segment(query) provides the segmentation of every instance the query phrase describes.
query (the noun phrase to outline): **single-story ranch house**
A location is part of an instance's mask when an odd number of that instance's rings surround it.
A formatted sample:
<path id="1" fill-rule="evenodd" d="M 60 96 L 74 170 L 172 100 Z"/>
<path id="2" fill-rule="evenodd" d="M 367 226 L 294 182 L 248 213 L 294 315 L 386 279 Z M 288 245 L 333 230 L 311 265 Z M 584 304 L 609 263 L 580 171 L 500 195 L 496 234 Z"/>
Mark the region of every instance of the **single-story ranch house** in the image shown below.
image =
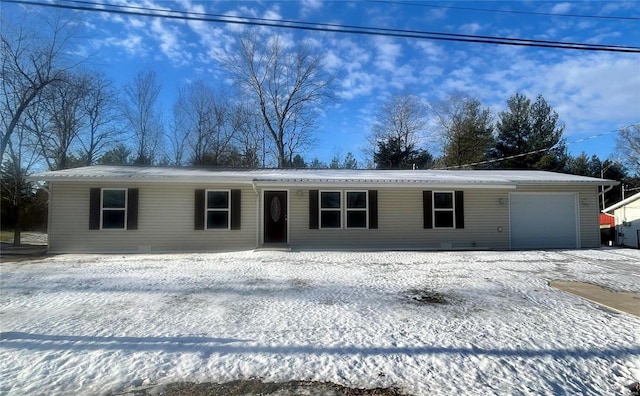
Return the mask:
<path id="1" fill-rule="evenodd" d="M 640 248 L 640 193 L 637 193 L 601 211 L 607 214 L 612 214 L 614 217 L 616 236 L 616 244 L 624 246 Z"/>
<path id="2" fill-rule="evenodd" d="M 223 170 L 200 168 L 179 168 L 120 166 L 91 166 L 37 174 L 30 179 L 48 182 L 49 200 L 49 251 L 54 252 L 142 252 L 239 250 L 273 246 L 297 249 L 500 249 L 593 248 L 600 246 L 598 194 L 600 186 L 616 185 L 615 181 L 540 171 L 352 170 Z"/>

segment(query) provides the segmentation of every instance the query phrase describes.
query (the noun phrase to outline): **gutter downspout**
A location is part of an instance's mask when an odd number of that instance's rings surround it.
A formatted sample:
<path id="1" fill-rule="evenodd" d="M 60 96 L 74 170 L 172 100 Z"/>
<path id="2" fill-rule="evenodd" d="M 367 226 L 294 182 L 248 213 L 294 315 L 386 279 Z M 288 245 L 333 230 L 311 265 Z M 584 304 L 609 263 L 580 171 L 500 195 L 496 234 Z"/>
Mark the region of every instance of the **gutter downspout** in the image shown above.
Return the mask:
<path id="1" fill-rule="evenodd" d="M 51 195 L 50 191 L 51 185 L 48 189 L 44 184 L 38 187 L 43 190 L 47 193 L 47 252 L 51 251 L 50 250 L 50 243 L 51 239 L 50 235 L 51 227 L 52 222 L 51 221 L 52 214 L 51 205 Z"/>
<path id="2" fill-rule="evenodd" d="M 613 185 L 609 185 L 606 189 L 603 184 L 602 186 L 602 190 L 599 194 L 600 198 L 601 196 L 602 207 L 601 211 L 605 209 L 605 194 L 611 190 L 612 190 L 614 186 Z"/>
<path id="3" fill-rule="evenodd" d="M 251 181 L 253 190 L 256 195 L 256 232 L 255 249 L 259 248 L 260 244 L 259 242 L 260 238 L 260 196 L 255 183 L 255 179 Z"/>

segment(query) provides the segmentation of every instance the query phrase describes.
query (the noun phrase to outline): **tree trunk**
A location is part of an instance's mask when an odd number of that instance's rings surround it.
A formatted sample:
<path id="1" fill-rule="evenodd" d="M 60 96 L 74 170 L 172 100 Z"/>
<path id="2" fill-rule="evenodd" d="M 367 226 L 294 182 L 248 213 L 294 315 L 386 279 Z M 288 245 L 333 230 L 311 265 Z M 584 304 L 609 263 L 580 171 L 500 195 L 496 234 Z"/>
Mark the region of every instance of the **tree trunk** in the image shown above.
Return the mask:
<path id="1" fill-rule="evenodd" d="M 21 239 L 22 217 L 21 199 L 18 197 L 16 201 L 15 209 L 16 211 L 16 221 L 14 229 L 14 239 L 13 246 L 18 248 L 21 244 Z"/>

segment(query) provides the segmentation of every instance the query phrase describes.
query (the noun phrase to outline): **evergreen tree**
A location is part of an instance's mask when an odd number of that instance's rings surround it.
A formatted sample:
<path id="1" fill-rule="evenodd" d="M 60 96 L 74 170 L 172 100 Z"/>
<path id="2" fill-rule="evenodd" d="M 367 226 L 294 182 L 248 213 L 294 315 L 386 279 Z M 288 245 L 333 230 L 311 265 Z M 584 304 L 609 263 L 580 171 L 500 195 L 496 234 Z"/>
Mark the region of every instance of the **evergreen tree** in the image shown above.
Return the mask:
<path id="1" fill-rule="evenodd" d="M 484 161 L 488 159 L 490 151 L 494 146 L 493 126 L 491 112 L 487 107 L 483 109 L 479 100 L 453 95 L 446 100 L 432 106 L 437 121 L 441 129 L 443 140 L 443 165 L 447 167 L 461 167 L 465 165 Z"/>
<path id="2" fill-rule="evenodd" d="M 123 144 L 119 143 L 112 149 L 106 152 L 98 161 L 99 164 L 110 165 L 124 165 L 131 164 L 132 160 L 132 151 Z"/>
<path id="3" fill-rule="evenodd" d="M 339 156 L 337 155 L 335 155 L 332 159 L 329 165 L 329 168 L 332 169 L 337 169 L 341 168 Z"/>
<path id="4" fill-rule="evenodd" d="M 316 157 L 312 161 L 309 165 L 308 167 L 312 169 L 323 169 L 327 168 L 327 166 L 326 164 L 322 162 Z"/>
<path id="5" fill-rule="evenodd" d="M 374 160 L 378 169 L 423 169 L 431 167 L 433 163 L 433 157 L 426 150 L 420 149 L 415 149 L 413 144 L 407 145 L 399 138 L 395 137 L 391 137 L 378 143 L 378 149 L 374 154 Z"/>
<path id="6" fill-rule="evenodd" d="M 547 103 L 540 94 L 534 103 L 523 95 L 518 93 L 507 100 L 508 110 L 499 113 L 499 120 L 496 125 L 497 133 L 497 141 L 494 149 L 491 154 L 495 159 L 509 158 L 495 163 L 496 167 L 512 169 L 537 169 L 557 171 L 563 170 L 567 160 L 566 145 L 562 135 L 565 126 L 558 120 L 558 115 Z"/>
<path id="7" fill-rule="evenodd" d="M 358 169 L 358 163 L 356 159 L 352 153 L 348 152 L 343 162 L 342 168 L 347 169 Z"/>
<path id="8" fill-rule="evenodd" d="M 307 165 L 301 155 L 297 154 L 293 159 L 291 166 L 294 168 L 302 169 L 307 167 Z"/>

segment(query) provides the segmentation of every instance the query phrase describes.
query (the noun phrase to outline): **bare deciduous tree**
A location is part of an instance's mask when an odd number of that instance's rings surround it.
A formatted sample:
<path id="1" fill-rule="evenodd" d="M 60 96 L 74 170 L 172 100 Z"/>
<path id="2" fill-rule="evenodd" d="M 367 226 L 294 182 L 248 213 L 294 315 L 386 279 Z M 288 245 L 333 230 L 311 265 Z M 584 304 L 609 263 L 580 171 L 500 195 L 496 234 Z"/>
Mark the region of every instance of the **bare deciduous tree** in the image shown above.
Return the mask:
<path id="1" fill-rule="evenodd" d="M 7 151 L 9 158 L 2 164 L 1 171 L 2 176 L 1 185 L 1 195 L 3 203 L 7 203 L 13 213 L 14 219 L 13 229 L 14 231 L 14 246 L 19 246 L 21 243 L 21 233 L 23 226 L 23 219 L 25 208 L 25 200 L 29 200 L 33 195 L 33 187 L 30 183 L 26 181 L 26 177 L 30 172 L 32 167 L 39 161 L 40 157 L 38 151 L 34 149 L 36 144 L 32 141 L 32 136 L 24 126 L 22 122 L 17 124 L 7 146 Z"/>
<path id="2" fill-rule="evenodd" d="M 51 84 L 41 92 L 38 105 L 29 111 L 31 123 L 31 128 L 37 138 L 38 144 L 49 169 L 55 170 L 62 169 L 77 165 L 74 160 L 70 163 L 72 146 L 76 142 L 85 122 L 84 111 L 84 102 L 87 95 L 88 80 L 86 75 L 76 75 L 67 72 L 59 79 Z"/>
<path id="3" fill-rule="evenodd" d="M 394 95 L 386 102 L 382 104 L 376 114 L 369 139 L 370 145 L 374 153 L 374 159 L 378 167 L 405 167 L 422 157 L 423 153 L 416 149 L 424 139 L 427 129 L 427 107 L 418 96 L 409 94 Z M 390 158 L 391 163 L 382 164 L 377 162 L 383 157 Z M 379 154 L 384 151 L 384 156 Z"/>
<path id="4" fill-rule="evenodd" d="M 635 176 L 640 176 L 640 124 L 634 124 L 634 125 L 621 129 L 616 142 L 616 149 L 620 156 L 622 161 L 631 171 L 635 172 Z"/>
<path id="5" fill-rule="evenodd" d="M 183 151 L 185 147 L 190 150 L 190 162 L 195 166 L 211 165 L 215 166 L 222 165 L 222 159 L 224 154 L 229 151 L 235 133 L 233 105 L 229 99 L 202 81 L 196 81 L 181 89 L 177 100 L 174 106 L 174 135 L 171 139 L 174 143 L 174 152 Z M 183 144 L 183 149 L 177 149 Z"/>
<path id="6" fill-rule="evenodd" d="M 110 81 L 103 73 L 89 73 L 86 79 L 87 83 L 86 91 L 86 95 L 82 104 L 82 108 L 85 118 L 85 127 L 79 140 L 82 147 L 81 157 L 86 165 L 93 165 L 111 145 L 116 142 L 117 138 L 121 133 L 118 126 L 112 121 L 116 118 L 116 96 Z"/>
<path id="7" fill-rule="evenodd" d="M 64 22 L 58 17 L 51 20 L 39 21 L 34 25 L 34 21 L 21 20 L 16 23 L 3 19 L 0 24 L 0 57 L 1 67 L 0 71 L 1 97 L 0 107 L 2 127 L 0 133 L 0 164 L 3 160 L 5 152 L 10 141 L 11 137 L 26 111 L 37 99 L 42 90 L 52 83 L 59 80 L 64 71 L 63 62 L 64 49 L 72 37 L 73 31 L 69 22 Z M 31 26 L 38 26 L 38 29 L 29 30 Z"/>
<path id="8" fill-rule="evenodd" d="M 158 108 L 158 100 L 161 89 L 155 71 L 143 71 L 136 74 L 133 80 L 132 84 L 125 85 L 124 92 L 126 101 L 123 106 L 124 116 L 128 124 L 131 129 L 135 147 L 133 163 L 141 165 L 149 165 L 154 162 L 163 132 L 163 126 Z"/>
<path id="9" fill-rule="evenodd" d="M 294 47 L 288 47 L 282 38 L 277 36 L 266 39 L 255 34 L 245 36 L 239 40 L 237 50 L 227 55 L 223 62 L 237 83 L 255 104 L 259 110 L 269 136 L 272 140 L 278 167 L 284 167 L 291 163 L 294 153 L 312 142 L 311 137 L 317 116 L 318 107 L 322 102 L 332 98 L 330 87 L 333 79 L 324 73 L 321 55 L 314 54 L 310 46 L 303 42 Z"/>
<path id="10" fill-rule="evenodd" d="M 268 149 L 267 145 L 266 136 L 267 132 L 260 114 L 252 109 L 248 104 L 239 104 L 234 111 L 234 127 L 237 132 L 234 136 L 234 144 L 239 151 L 242 157 L 242 162 L 238 166 L 254 168 L 261 166 L 266 167 L 266 153 Z"/>
<path id="11" fill-rule="evenodd" d="M 420 98 L 415 95 L 407 94 L 402 95 L 396 95 L 386 102 L 382 104 L 375 116 L 375 120 L 372 129 L 372 143 L 377 146 L 377 142 L 391 138 L 399 140 L 404 146 L 417 145 L 427 130 L 427 107 Z"/>

